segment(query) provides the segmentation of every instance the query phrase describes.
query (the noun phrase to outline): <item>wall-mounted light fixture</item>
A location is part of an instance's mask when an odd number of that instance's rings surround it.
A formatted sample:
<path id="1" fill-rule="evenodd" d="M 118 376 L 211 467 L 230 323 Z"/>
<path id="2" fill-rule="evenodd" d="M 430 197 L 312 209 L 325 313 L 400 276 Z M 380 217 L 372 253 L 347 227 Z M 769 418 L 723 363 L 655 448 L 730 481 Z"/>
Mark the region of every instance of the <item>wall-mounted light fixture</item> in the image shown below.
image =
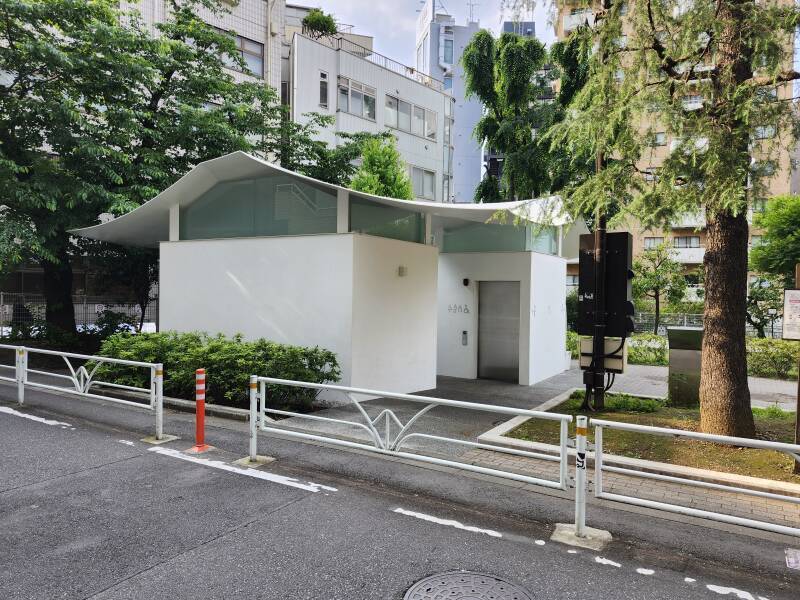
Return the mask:
<path id="1" fill-rule="evenodd" d="M 397 272 L 399 277 L 404 277 L 406 276 L 408 271 L 406 266 L 402 265 L 400 265 Z"/>
<path id="2" fill-rule="evenodd" d="M 468 278 L 464 278 L 463 280 L 463 284 L 465 287 L 469 286 L 470 280 Z"/>

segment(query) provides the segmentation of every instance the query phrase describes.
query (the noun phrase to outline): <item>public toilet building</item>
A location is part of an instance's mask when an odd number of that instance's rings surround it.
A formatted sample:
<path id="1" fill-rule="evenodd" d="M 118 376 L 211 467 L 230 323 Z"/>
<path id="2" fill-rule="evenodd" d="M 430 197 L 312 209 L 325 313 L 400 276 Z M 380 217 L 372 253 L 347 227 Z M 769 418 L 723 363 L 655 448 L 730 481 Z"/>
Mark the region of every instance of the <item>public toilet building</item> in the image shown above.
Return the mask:
<path id="1" fill-rule="evenodd" d="M 160 328 L 164 330 L 221 332 L 299 345 L 321 346 L 335 352 L 342 368 L 342 385 L 411 393 L 436 387 L 436 374 L 457 377 L 502 379 L 530 385 L 565 369 L 565 260 L 558 256 L 561 226 L 546 223 L 553 201 L 543 200 L 485 205 L 457 205 L 383 198 L 320 182 L 240 152 L 202 163 L 161 194 L 125 216 L 74 232 L 85 237 L 126 245 L 160 248 Z"/>

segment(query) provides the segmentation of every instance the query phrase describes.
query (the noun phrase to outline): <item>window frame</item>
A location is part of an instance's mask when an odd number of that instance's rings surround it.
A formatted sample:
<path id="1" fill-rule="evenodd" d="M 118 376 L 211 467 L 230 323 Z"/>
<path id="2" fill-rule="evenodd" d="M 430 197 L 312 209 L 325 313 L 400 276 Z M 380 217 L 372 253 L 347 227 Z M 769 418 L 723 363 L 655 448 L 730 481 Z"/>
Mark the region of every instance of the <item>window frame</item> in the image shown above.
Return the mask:
<path id="1" fill-rule="evenodd" d="M 337 111 L 359 117 L 372 122 L 376 122 L 377 114 L 377 89 L 345 76 L 339 75 L 337 79 Z M 354 95 L 358 97 L 357 103 L 360 108 L 359 112 L 354 112 Z M 346 91 L 346 98 L 347 106 L 342 108 L 342 100 Z M 371 116 L 368 111 L 370 105 L 372 109 Z M 368 102 L 366 98 L 371 98 L 372 102 Z"/>
<path id="2" fill-rule="evenodd" d="M 404 100 L 396 95 L 389 94 L 385 94 L 385 101 L 384 106 L 387 107 L 391 101 L 396 102 L 396 107 L 397 119 L 393 121 L 387 118 L 384 119 L 384 125 L 393 129 L 407 133 L 428 141 L 438 143 L 438 112 Z M 422 118 L 421 125 L 422 129 L 418 132 L 415 126 L 417 114 L 421 110 Z M 408 128 L 401 124 L 401 118 L 406 119 L 406 109 L 403 107 L 407 107 Z"/>
<path id="3" fill-rule="evenodd" d="M 319 80 L 319 107 L 329 111 L 330 102 L 329 95 L 329 77 L 327 72 L 320 70 L 319 73 L 320 77 Z M 323 94 L 323 86 L 325 91 L 325 98 L 324 105 L 322 100 Z"/>
<path id="4" fill-rule="evenodd" d="M 408 166 L 409 176 L 411 180 L 412 188 L 412 193 L 415 198 L 432 201 L 436 202 L 436 171 L 409 164 Z M 431 185 L 431 195 L 425 195 L 425 181 L 426 175 L 433 178 Z M 415 181 L 415 171 L 418 171 L 420 175 L 420 194 L 417 194 L 417 187 Z"/>

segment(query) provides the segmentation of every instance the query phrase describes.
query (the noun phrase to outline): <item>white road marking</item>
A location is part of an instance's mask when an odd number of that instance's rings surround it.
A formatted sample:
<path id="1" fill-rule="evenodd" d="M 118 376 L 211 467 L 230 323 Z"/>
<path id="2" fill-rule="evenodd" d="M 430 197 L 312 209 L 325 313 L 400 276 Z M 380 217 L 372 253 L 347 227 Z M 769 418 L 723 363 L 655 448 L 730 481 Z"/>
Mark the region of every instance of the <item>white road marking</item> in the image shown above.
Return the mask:
<path id="1" fill-rule="evenodd" d="M 310 482 L 304 483 L 296 479 L 259 470 L 250 468 L 240 468 L 223 462 L 210 459 L 187 455 L 177 450 L 169 448 L 161 448 L 158 447 L 149 449 L 150 451 L 162 455 L 180 459 L 188 462 L 258 479 L 275 483 L 316 493 L 322 490 L 334 492 L 338 491 L 336 488 Z"/>
<path id="2" fill-rule="evenodd" d="M 692 583 L 696 582 L 696 579 L 688 577 L 685 577 L 684 580 L 684 582 L 688 583 Z"/>
<path id="3" fill-rule="evenodd" d="M 20 412 L 10 407 L 0 407 L 0 413 L 10 414 L 9 415 L 28 419 L 40 423 L 52 426 L 58 426 L 63 429 L 70 428 L 73 430 L 71 424 L 55 420 L 47 419 L 33 415 Z"/>
<path id="4" fill-rule="evenodd" d="M 726 587 L 708 584 L 706 586 L 709 590 L 721 595 L 733 595 L 742 600 L 768 600 L 767 598 L 760 596 L 755 597 L 749 592 L 730 587 Z"/>
<path id="5" fill-rule="evenodd" d="M 119 442 L 119 443 L 130 446 L 135 446 L 135 443 L 131 441 L 127 440 L 121 440 L 123 439 L 117 441 Z"/>
<path id="6" fill-rule="evenodd" d="M 422 513 L 406 510 L 402 508 L 396 508 L 392 512 L 412 517 L 429 522 L 453 527 L 459 529 L 472 532 L 485 534 L 492 537 L 501 538 L 502 534 L 496 531 L 487 529 L 482 529 L 477 527 L 465 525 L 455 520 L 443 519 Z"/>
<path id="7" fill-rule="evenodd" d="M 785 551 L 786 561 L 787 568 L 796 570 L 800 570 L 800 549 L 787 548 Z"/>
<path id="8" fill-rule="evenodd" d="M 539 539 L 536 539 L 534 543 L 539 546 L 543 546 L 547 543 L 543 540 Z"/>
<path id="9" fill-rule="evenodd" d="M 579 551 L 572 549 L 570 549 L 566 551 L 570 554 L 577 554 L 578 552 Z"/>
<path id="10" fill-rule="evenodd" d="M 637 567 L 636 572 L 643 575 L 651 575 L 655 574 L 653 569 L 642 568 L 638 568 Z"/>
<path id="11" fill-rule="evenodd" d="M 621 564 L 611 560 L 596 555 L 595 560 L 596 563 L 621 568 Z"/>

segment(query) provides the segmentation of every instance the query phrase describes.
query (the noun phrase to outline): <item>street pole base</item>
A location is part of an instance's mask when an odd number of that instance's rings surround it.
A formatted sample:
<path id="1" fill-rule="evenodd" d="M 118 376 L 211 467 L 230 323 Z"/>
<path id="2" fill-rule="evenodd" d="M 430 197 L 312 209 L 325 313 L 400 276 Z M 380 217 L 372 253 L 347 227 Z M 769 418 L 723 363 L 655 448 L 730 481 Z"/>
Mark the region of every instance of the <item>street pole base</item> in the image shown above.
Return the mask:
<path id="1" fill-rule="evenodd" d="M 584 527 L 584 537 L 578 537 L 575 532 L 575 524 L 568 524 L 558 523 L 554 532 L 551 536 L 551 541 L 558 542 L 573 546 L 585 548 L 597 551 L 604 549 L 605 545 L 612 541 L 612 536 L 610 532 L 589 527 Z"/>
<path id="2" fill-rule="evenodd" d="M 169 435 L 163 434 L 160 440 L 153 436 L 149 436 L 140 439 L 140 441 L 146 443 L 154 445 L 160 445 L 174 441 L 180 439 L 178 436 L 173 435 Z"/>
<path id="3" fill-rule="evenodd" d="M 200 454 L 209 451 L 214 447 L 206 444 L 201 445 L 195 445 L 185 451 L 188 453 L 195 454 Z"/>
<path id="4" fill-rule="evenodd" d="M 233 462 L 234 465 L 245 467 L 255 468 L 275 461 L 276 459 L 273 457 L 261 455 L 258 455 L 255 460 L 251 460 L 250 456 L 246 456 Z"/>

